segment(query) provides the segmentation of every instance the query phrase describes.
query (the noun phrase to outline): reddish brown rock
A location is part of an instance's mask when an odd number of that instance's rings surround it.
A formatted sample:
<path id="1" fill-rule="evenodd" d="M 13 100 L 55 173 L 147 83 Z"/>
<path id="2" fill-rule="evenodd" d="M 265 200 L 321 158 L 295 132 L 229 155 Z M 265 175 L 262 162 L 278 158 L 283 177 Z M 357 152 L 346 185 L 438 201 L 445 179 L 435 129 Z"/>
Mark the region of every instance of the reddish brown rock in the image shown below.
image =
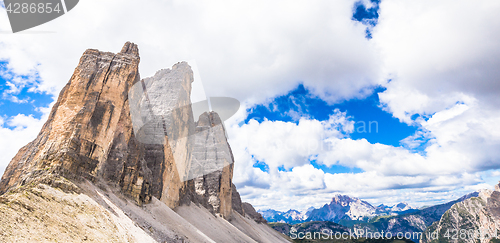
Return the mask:
<path id="1" fill-rule="evenodd" d="M 242 203 L 240 196 L 234 184 L 232 184 L 232 209 L 240 214 L 240 215 L 245 216 L 245 214 L 243 210 Z"/>
<path id="2" fill-rule="evenodd" d="M 138 70 L 140 60 L 137 45 L 127 42 L 120 52 L 116 54 L 90 49 L 84 53 L 70 80 L 61 93 L 38 137 L 19 151 L 7 168 L 0 183 L 0 193 L 31 182 L 45 174 L 58 174 L 70 179 L 88 179 L 96 184 L 103 183 L 119 188 L 126 195 L 134 199 L 138 204 L 149 203 L 154 196 L 172 208 L 184 203 L 196 202 L 203 205 L 214 213 L 229 217 L 232 209 L 232 183 L 233 159 L 222 122 L 216 113 L 206 113 L 200 116 L 200 121 L 195 123 L 190 106 L 190 96 L 193 74 L 188 64 L 184 62 L 176 64 L 172 68 L 158 71 L 153 77 L 140 80 Z M 145 142 L 140 131 L 134 131 L 134 126 L 132 122 L 131 107 L 137 107 L 144 103 L 146 98 L 129 96 L 135 94 L 129 92 L 139 81 L 147 94 L 147 89 L 151 90 L 147 105 L 153 104 L 162 109 L 185 107 L 175 111 L 170 122 L 161 124 L 165 127 L 164 143 Z M 188 175 L 194 175 L 190 170 L 195 162 L 200 163 L 211 170 L 198 176 L 183 180 Z M 153 90 L 165 89 L 169 92 L 159 92 L 160 98 L 155 98 Z M 205 134 L 213 139 L 203 140 Z M 167 104 L 172 107 L 161 107 Z M 213 168 L 207 165 L 213 165 L 218 165 Z"/>
<path id="3" fill-rule="evenodd" d="M 84 53 L 68 84 L 62 90 L 56 103 L 53 108 L 47 121 L 36 139 L 21 149 L 7 168 L 0 183 L 0 191 L 5 191 L 12 186 L 21 185 L 32 179 L 44 171 L 57 172 L 70 177 L 80 176 L 88 178 L 96 177 L 98 170 L 106 160 L 121 114 L 124 110 L 128 87 L 139 80 L 138 67 L 139 59 L 137 46 L 131 43 L 126 43 L 121 52 L 117 54 L 90 49 Z"/>

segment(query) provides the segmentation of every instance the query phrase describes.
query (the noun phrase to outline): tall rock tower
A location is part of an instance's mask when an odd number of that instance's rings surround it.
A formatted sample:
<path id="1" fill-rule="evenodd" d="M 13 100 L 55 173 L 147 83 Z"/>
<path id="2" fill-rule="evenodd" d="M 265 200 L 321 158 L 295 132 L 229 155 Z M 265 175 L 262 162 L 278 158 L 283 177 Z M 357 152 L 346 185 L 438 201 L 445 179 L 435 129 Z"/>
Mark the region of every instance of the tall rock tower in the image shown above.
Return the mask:
<path id="1" fill-rule="evenodd" d="M 207 112 L 195 119 L 191 108 L 190 97 L 193 74 L 189 65 L 184 62 L 175 64 L 172 68 L 158 71 L 153 77 L 140 79 L 138 68 L 140 59 L 137 45 L 127 42 L 119 53 L 115 54 L 91 49 L 85 51 L 72 77 L 62 91 L 47 120 L 36 139 L 22 148 L 9 164 L 0 183 L 0 193 L 33 182 L 48 174 L 56 174 L 71 179 L 79 180 L 86 179 L 96 184 L 102 183 L 117 188 L 125 195 L 133 199 L 139 205 L 150 202 L 154 196 L 171 208 L 192 202 L 202 204 L 212 212 L 226 218 L 230 217 L 232 206 L 232 191 L 233 157 L 226 139 L 223 123 L 216 112 Z"/>

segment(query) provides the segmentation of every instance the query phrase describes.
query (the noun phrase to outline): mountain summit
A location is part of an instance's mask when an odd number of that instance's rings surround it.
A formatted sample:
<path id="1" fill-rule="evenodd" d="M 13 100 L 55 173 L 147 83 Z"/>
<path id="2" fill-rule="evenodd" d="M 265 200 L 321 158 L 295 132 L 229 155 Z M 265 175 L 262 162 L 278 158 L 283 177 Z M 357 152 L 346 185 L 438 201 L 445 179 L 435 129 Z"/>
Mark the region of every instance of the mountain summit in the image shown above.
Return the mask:
<path id="1" fill-rule="evenodd" d="M 310 212 L 307 219 L 309 221 L 327 221 L 338 222 L 343 219 L 348 220 L 361 220 L 375 216 L 376 208 L 367 202 L 363 201 L 358 198 L 338 194 L 333 197 L 331 202 L 318 209 L 315 209 Z"/>
<path id="2" fill-rule="evenodd" d="M 152 78 L 140 79 L 138 70 L 140 59 L 138 46 L 128 41 L 118 54 L 90 49 L 84 52 L 70 80 L 60 93 L 47 121 L 35 140 L 20 149 L 8 166 L 0 182 L 0 230 L 4 239 L 40 242 L 51 241 L 79 242 L 84 241 L 109 242 L 278 242 L 287 241 L 266 225 L 250 204 L 243 204 L 232 182 L 234 161 L 222 121 L 216 112 L 206 112 L 195 118 L 190 103 L 191 85 L 193 81 L 193 72 L 186 62 L 177 63 L 172 68 L 158 71 Z"/>

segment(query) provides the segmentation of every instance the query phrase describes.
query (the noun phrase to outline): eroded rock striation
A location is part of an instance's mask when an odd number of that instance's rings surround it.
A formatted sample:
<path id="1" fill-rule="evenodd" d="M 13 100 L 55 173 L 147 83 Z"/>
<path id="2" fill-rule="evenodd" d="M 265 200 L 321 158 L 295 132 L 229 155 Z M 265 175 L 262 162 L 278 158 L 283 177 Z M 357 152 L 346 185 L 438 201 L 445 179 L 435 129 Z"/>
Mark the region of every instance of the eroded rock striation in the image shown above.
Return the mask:
<path id="1" fill-rule="evenodd" d="M 140 60 L 137 45 L 127 42 L 118 54 L 90 49 L 85 51 L 73 75 L 61 93 L 38 137 L 19 151 L 7 168 L 0 183 L 0 193 L 35 181 L 44 174 L 56 174 L 72 179 L 87 179 L 97 184 L 103 183 L 120 189 L 122 193 L 133 199 L 139 205 L 150 202 L 154 196 L 173 209 L 183 203 L 188 204 L 192 202 L 201 204 L 213 212 L 226 218 L 230 217 L 232 206 L 232 189 L 233 159 L 222 122 L 215 112 L 205 112 L 195 121 L 190 104 L 191 83 L 193 82 L 193 74 L 189 65 L 184 62 L 177 63 L 170 69 L 159 70 L 153 77 L 140 79 L 138 68 Z"/>
<path id="2" fill-rule="evenodd" d="M 105 165 L 115 136 L 121 125 L 122 115 L 126 117 L 125 113 L 128 87 L 139 80 L 138 68 L 139 58 L 137 46 L 128 42 L 120 53 L 116 54 L 90 49 L 85 51 L 69 82 L 63 89 L 46 122 L 36 139 L 21 149 L 8 166 L 0 183 L 0 191 L 4 192 L 11 187 L 25 184 L 31 180 L 36 179 L 38 175 L 48 171 L 65 175 L 69 177 L 80 177 L 91 178 L 97 176 Z"/>
<path id="3" fill-rule="evenodd" d="M 193 72 L 186 62 L 177 63 L 172 68 L 159 70 L 153 77 L 140 79 L 138 69 L 140 59 L 137 45 L 127 42 L 118 54 L 90 49 L 85 51 L 71 78 L 60 94 L 46 122 L 36 139 L 21 149 L 9 164 L 0 182 L 0 242 L 51 242 L 55 241 L 76 242 L 248 242 L 288 242 L 282 235 L 268 227 L 263 219 L 250 204 L 243 203 L 232 182 L 234 159 L 227 139 L 223 122 L 217 113 L 203 110 L 201 106 L 193 108 L 190 99 Z"/>

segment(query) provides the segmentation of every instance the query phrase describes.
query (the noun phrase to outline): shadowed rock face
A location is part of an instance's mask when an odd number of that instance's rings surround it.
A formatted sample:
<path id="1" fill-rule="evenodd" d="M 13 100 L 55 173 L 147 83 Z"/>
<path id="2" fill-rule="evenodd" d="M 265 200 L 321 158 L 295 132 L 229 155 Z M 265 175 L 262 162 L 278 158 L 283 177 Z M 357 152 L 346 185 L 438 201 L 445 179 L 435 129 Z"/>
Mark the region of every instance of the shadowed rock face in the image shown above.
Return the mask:
<path id="1" fill-rule="evenodd" d="M 243 210 L 242 203 L 239 193 L 238 193 L 234 184 L 232 184 L 232 209 L 240 214 L 240 215 L 245 216 L 245 214 Z"/>
<path id="2" fill-rule="evenodd" d="M 190 102 L 191 84 L 194 78 L 191 69 L 187 63 L 181 62 L 168 69 L 159 70 L 153 77 L 140 80 L 138 69 L 140 59 L 137 45 L 127 42 L 119 53 L 115 54 L 91 49 L 85 51 L 72 77 L 62 91 L 47 120 L 36 139 L 21 149 L 8 166 L 0 183 L 0 192 L 35 181 L 43 174 L 57 174 L 72 179 L 88 179 L 97 184 L 104 183 L 118 188 L 126 195 L 134 199 L 138 204 L 149 203 L 154 196 L 172 208 L 184 203 L 196 202 L 202 204 L 214 213 L 229 217 L 232 209 L 232 191 L 233 157 L 226 139 L 224 126 L 217 113 L 211 112 L 202 114 L 196 123 L 193 117 Z M 145 111 L 148 106 L 153 114 L 160 115 L 155 118 L 134 115 L 136 111 Z M 157 120 L 165 111 L 169 111 L 167 119 Z"/>
<path id="3" fill-rule="evenodd" d="M 242 202 L 242 207 L 245 214 L 252 218 L 252 219 L 258 223 L 267 223 L 267 221 L 263 218 L 261 214 L 257 212 L 256 211 L 251 204 L 244 202 L 243 204 Z"/>

